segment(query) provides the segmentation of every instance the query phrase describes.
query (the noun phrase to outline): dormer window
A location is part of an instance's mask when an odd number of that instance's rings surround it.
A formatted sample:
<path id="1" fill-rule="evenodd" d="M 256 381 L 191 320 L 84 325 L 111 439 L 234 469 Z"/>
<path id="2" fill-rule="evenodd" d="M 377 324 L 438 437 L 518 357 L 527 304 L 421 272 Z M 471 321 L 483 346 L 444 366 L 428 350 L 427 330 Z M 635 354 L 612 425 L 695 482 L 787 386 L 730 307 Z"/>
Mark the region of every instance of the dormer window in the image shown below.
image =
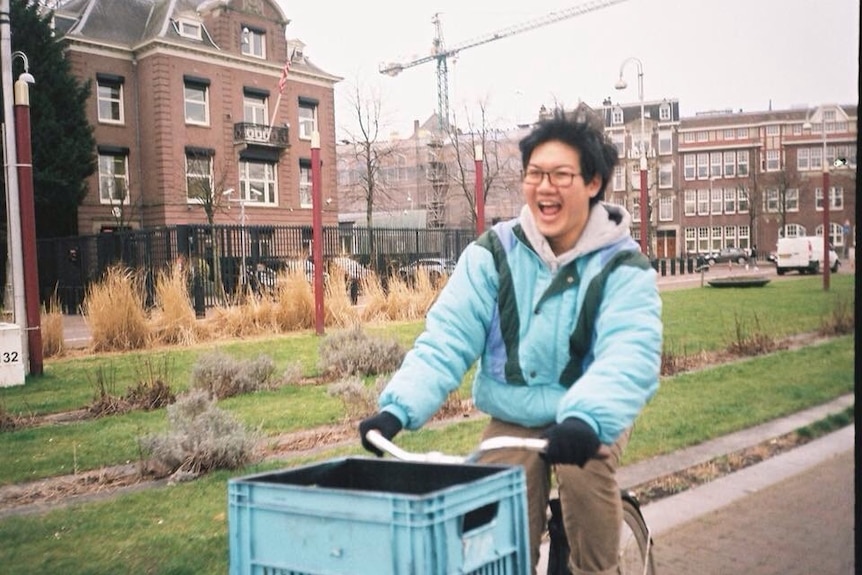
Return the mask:
<path id="1" fill-rule="evenodd" d="M 623 109 L 618 106 L 612 110 L 612 125 L 623 125 L 624 121 Z"/>
<path id="2" fill-rule="evenodd" d="M 202 40 L 202 28 L 201 23 L 185 19 L 180 19 L 177 23 L 177 30 L 180 36 L 187 38 L 198 40 Z"/>
<path id="3" fill-rule="evenodd" d="M 659 108 L 659 121 L 667 121 L 671 120 L 671 107 L 669 103 L 663 102 Z"/>
<path id="4" fill-rule="evenodd" d="M 266 39 L 265 32 L 261 30 L 248 27 L 243 27 L 241 34 L 241 50 L 242 54 L 259 58 L 266 59 Z"/>

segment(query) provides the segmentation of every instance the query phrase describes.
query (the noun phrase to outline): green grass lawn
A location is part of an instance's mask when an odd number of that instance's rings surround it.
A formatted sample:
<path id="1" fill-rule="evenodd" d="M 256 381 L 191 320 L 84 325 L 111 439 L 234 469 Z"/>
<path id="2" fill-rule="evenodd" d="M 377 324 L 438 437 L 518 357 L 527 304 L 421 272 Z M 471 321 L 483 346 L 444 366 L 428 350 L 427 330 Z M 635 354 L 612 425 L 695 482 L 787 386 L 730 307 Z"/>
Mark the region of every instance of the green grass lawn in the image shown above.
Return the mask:
<path id="1" fill-rule="evenodd" d="M 0 519 L 0 571 L 14 573 L 66 573 L 199 574 L 227 571 L 226 481 L 229 477 L 363 452 L 357 442 L 307 457 L 261 463 L 233 472 L 219 472 L 189 483 L 123 495 L 108 501 L 60 507 L 42 514 Z M 627 464 L 751 426 L 854 392 L 854 337 L 845 335 L 820 345 L 762 356 L 663 379 L 660 390 L 639 419 L 625 458 Z M 666 351 L 680 355 L 725 348 L 743 333 L 767 333 L 775 337 L 818 330 L 840 307 L 853 311 L 855 278 L 847 273 L 834 276 L 831 291 L 823 292 L 820 277 L 772 283 L 759 289 L 688 289 L 662 293 Z M 11 414 L 50 413 L 83 407 L 93 398 L 96 373 L 109 374 L 119 393 L 134 383 L 147 365 L 164 367 L 176 392 L 187 388 L 196 357 L 216 347 L 242 358 L 268 354 L 280 369 L 299 361 L 306 376 L 318 375 L 317 349 L 321 339 L 307 332 L 261 339 L 143 352 L 48 360 L 44 377 L 28 379 L 26 386 L 0 389 L 0 406 Z M 138 460 L 137 437 L 166 427 L 164 409 L 0 433 L 0 486 Z M 343 421 L 341 402 L 327 395 L 325 386 L 293 386 L 227 399 L 219 403 L 249 426 L 272 435 Z M 399 435 L 399 443 L 410 450 L 467 453 L 474 447 L 485 420 L 481 419 Z M 420 333 L 422 322 L 406 322 L 366 327 L 369 333 L 394 337 L 407 346 Z"/>
<path id="2" fill-rule="evenodd" d="M 665 350 L 678 355 L 725 348 L 735 340 L 737 331 L 769 333 L 775 337 L 816 330 L 840 305 L 852 305 L 855 282 L 852 275 L 837 275 L 830 292 L 824 293 L 817 277 L 775 283 L 758 289 L 689 289 L 662 293 L 665 328 Z M 100 370 L 120 394 L 139 379 L 146 368 L 167 371 L 167 379 L 176 391 L 187 389 L 196 357 L 217 347 L 237 357 L 270 356 L 280 369 L 298 361 L 306 375 L 318 374 L 317 351 L 321 338 L 307 332 L 247 341 L 237 341 L 186 348 L 52 360 L 46 363 L 45 376 L 29 379 L 25 386 L 0 389 L 0 404 L 7 412 L 24 415 L 49 413 L 84 407 L 94 396 L 96 375 Z M 0 433 L 0 485 L 9 484 L 139 460 L 137 437 L 165 429 L 164 410 L 144 413 L 140 412 L 66 424 Z M 250 427 L 271 435 L 340 422 L 344 418 L 341 403 L 327 394 L 326 386 L 287 386 L 280 389 L 231 398 L 219 403 Z M 395 338 L 406 346 L 420 333 L 422 322 L 403 322 L 367 327 L 368 333 Z M 469 395 L 469 381 L 463 393 Z"/>

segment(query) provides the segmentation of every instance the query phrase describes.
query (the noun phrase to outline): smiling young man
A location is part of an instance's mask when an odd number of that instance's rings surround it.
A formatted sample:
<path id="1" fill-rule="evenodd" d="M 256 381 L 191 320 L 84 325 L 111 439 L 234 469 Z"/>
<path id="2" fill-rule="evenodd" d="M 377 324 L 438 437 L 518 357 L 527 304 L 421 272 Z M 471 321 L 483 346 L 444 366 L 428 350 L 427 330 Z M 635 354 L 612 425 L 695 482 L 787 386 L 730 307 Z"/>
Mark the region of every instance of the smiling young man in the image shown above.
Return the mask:
<path id="1" fill-rule="evenodd" d="M 425 329 L 381 395 L 380 412 L 359 424 L 364 447 L 377 452 L 363 437 L 372 428 L 390 439 L 404 428 L 418 429 L 438 410 L 478 358 L 472 390 L 476 407 L 491 416 L 482 438 L 505 435 L 548 438 L 548 449 L 543 455 L 517 450 L 501 450 L 488 454 L 482 461 L 522 465 L 526 471 L 532 562 L 535 570 L 545 519 L 552 471 L 555 475 L 571 554 L 568 565 L 574 574 L 615 574 L 622 510 L 615 473 L 632 424 L 658 386 L 662 338 L 661 307 L 655 273 L 630 235 L 630 215 L 621 207 L 601 202 L 617 160 L 616 150 L 597 129 L 556 112 L 521 141 L 524 205 L 518 218 L 497 224 L 464 250 L 454 272 L 428 314 Z"/>

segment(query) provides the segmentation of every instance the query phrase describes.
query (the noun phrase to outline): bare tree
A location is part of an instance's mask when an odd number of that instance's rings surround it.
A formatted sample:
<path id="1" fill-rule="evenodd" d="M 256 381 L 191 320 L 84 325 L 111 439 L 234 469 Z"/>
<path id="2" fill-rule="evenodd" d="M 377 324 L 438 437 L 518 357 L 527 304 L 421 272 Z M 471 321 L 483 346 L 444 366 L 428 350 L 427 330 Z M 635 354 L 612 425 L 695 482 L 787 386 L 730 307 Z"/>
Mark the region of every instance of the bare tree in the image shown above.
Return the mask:
<path id="1" fill-rule="evenodd" d="M 387 159 L 394 155 L 395 145 L 382 137 L 382 101 L 378 94 L 364 93 L 358 83 L 349 99 L 356 123 L 356 128 L 343 130 L 348 137 L 341 141 L 352 145 L 354 159 L 359 167 L 359 175 L 356 187 L 364 203 L 367 228 L 371 230 L 375 205 L 382 198 L 388 196 L 382 175 Z M 377 256 L 372 233 L 368 237 L 372 266 L 376 264 Z"/>
<path id="2" fill-rule="evenodd" d="M 215 222 L 215 214 L 224 212 L 229 205 L 227 194 L 233 190 L 227 187 L 229 170 L 227 166 L 223 166 L 214 171 L 212 159 L 209 155 L 190 156 L 189 161 L 190 165 L 186 167 L 187 181 L 187 197 L 204 211 L 206 218 L 212 250 L 212 269 L 215 294 L 219 300 L 224 301 L 225 293 L 221 270 L 220 243 L 216 237 Z M 193 274 L 204 274 L 204 269 L 197 269 L 199 265 L 190 265 Z"/>
<path id="3" fill-rule="evenodd" d="M 492 127 L 488 120 L 488 105 L 483 101 L 478 103 L 479 115 L 478 123 L 474 124 L 468 114 L 467 121 L 468 132 L 464 133 L 454 127 L 449 133 L 449 139 L 451 143 L 455 170 L 450 175 L 466 199 L 469 209 L 471 223 L 475 226 L 477 218 L 477 201 L 475 185 L 475 176 L 476 172 L 475 157 L 476 146 L 481 146 L 483 158 L 483 188 L 481 192 L 485 205 L 487 205 L 490 194 L 498 179 L 513 175 L 506 162 L 505 151 L 501 149 L 501 131 Z"/>

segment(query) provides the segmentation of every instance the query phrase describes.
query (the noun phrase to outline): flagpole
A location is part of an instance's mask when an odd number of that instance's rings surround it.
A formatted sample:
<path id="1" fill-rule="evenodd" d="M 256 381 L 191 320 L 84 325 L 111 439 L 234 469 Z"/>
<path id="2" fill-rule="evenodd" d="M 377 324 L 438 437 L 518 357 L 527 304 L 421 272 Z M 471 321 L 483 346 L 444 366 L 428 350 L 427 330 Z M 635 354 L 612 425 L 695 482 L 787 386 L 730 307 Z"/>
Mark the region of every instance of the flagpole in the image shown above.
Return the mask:
<path id="1" fill-rule="evenodd" d="M 295 53 L 295 48 L 290 54 L 284 65 L 279 83 L 279 91 L 277 99 L 274 106 L 273 112 L 271 116 L 270 123 L 267 133 L 267 140 L 269 140 L 269 136 L 273 128 L 282 97 L 285 86 L 286 88 L 287 77 L 289 72 L 290 64 L 291 64 Z"/>
<path id="2" fill-rule="evenodd" d="M 267 139 L 269 139 L 269 134 L 274 126 L 274 123 L 276 118 L 277 112 L 279 108 L 283 93 L 279 92 L 277 99 L 275 103 L 273 112 L 271 116 L 270 125 L 267 131 Z"/>

